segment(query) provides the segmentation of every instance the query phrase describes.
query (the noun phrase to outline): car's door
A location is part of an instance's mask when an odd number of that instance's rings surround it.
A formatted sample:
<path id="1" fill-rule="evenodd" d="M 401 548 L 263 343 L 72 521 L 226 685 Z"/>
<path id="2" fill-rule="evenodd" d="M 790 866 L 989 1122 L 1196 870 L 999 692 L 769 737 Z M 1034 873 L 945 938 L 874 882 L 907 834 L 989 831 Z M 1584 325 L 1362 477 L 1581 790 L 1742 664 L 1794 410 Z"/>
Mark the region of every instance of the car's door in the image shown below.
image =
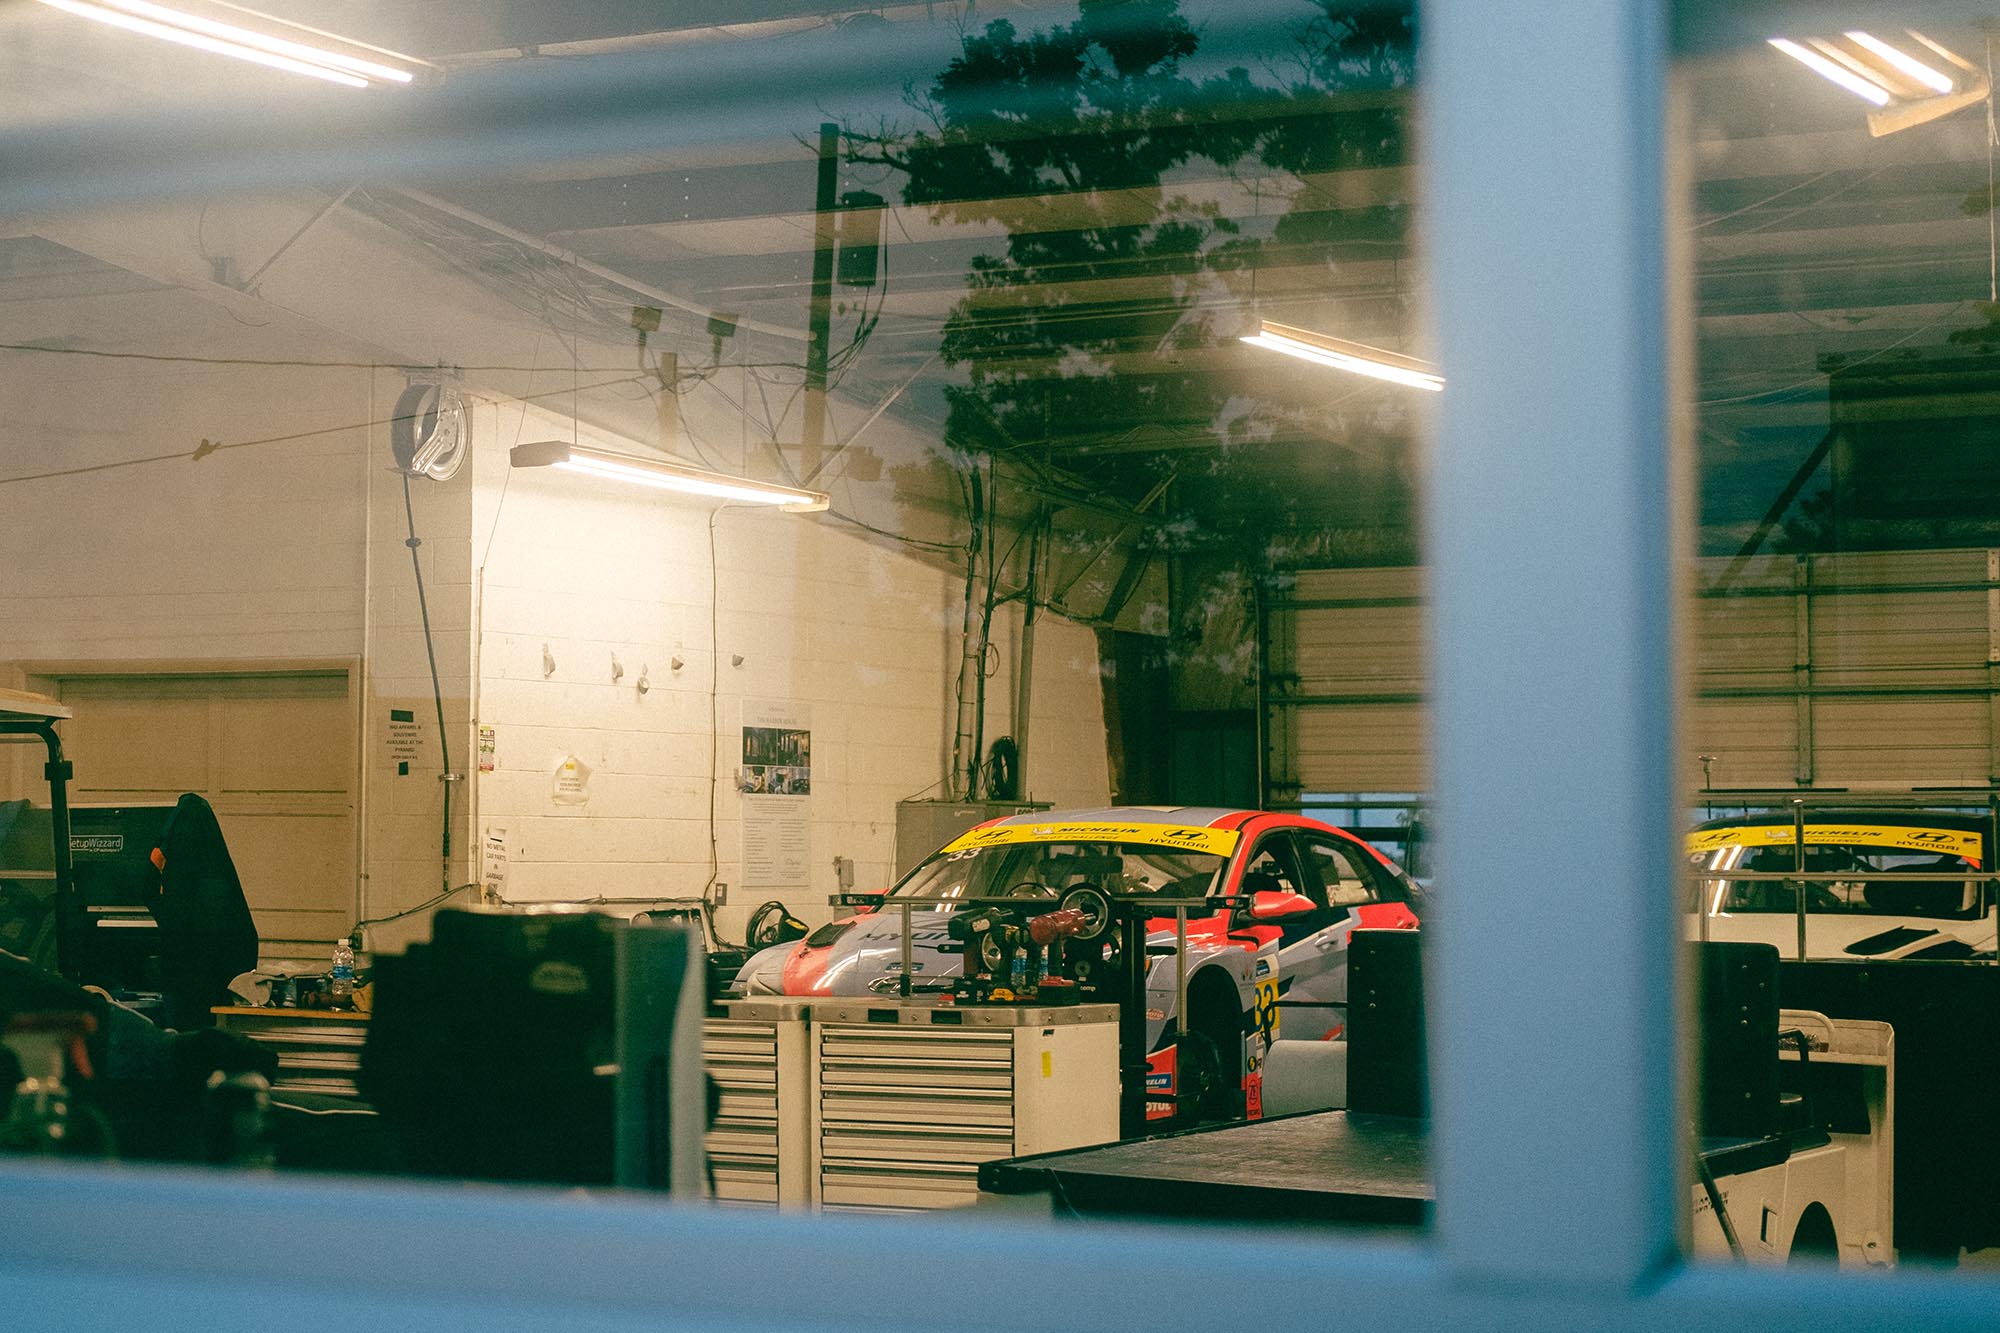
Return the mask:
<path id="1" fill-rule="evenodd" d="M 1348 942 L 1365 906 L 1385 901 L 1395 888 L 1361 848 L 1333 835 L 1300 829 L 1295 836 L 1308 894 L 1327 904 L 1322 925 L 1290 949 L 1293 956 L 1285 959 L 1290 984 L 1284 988 L 1280 1022 L 1287 1037 L 1317 1038 L 1344 1031 L 1348 985 Z"/>
<path id="2" fill-rule="evenodd" d="M 1278 1038 L 1283 1023 L 1281 1003 L 1295 994 L 1305 1000 L 1321 999 L 1327 988 L 1321 975 L 1331 966 L 1321 941 L 1327 930 L 1343 916 L 1330 906 L 1317 878 L 1303 863 L 1293 829 L 1279 829 L 1264 832 L 1251 848 L 1238 888 L 1252 897 L 1252 905 L 1238 918 L 1242 926 L 1278 930 L 1276 958 L 1268 961 L 1261 953 L 1255 976 L 1257 1021 L 1267 1041 Z M 1303 1016 L 1306 1027 L 1312 1027 L 1312 1016 Z M 1322 1031 L 1314 1028 L 1309 1035 L 1317 1037 Z"/>

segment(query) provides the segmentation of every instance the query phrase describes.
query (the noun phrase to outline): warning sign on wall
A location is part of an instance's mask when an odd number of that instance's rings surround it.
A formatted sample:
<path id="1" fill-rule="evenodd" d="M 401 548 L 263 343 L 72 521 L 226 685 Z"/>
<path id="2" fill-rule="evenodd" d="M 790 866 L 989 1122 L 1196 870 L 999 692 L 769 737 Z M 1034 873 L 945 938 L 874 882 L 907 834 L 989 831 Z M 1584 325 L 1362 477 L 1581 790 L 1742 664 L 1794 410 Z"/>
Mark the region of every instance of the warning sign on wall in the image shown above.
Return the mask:
<path id="1" fill-rule="evenodd" d="M 395 764 L 398 776 L 409 776 L 418 758 L 418 752 L 422 742 L 422 726 L 411 709 L 391 708 L 389 712 L 387 731 L 387 743 L 391 761 Z"/>
<path id="2" fill-rule="evenodd" d="M 556 804 L 574 806 L 586 804 L 589 798 L 588 786 L 592 769 L 573 754 L 566 757 L 556 768 L 552 785 L 552 798 Z"/>

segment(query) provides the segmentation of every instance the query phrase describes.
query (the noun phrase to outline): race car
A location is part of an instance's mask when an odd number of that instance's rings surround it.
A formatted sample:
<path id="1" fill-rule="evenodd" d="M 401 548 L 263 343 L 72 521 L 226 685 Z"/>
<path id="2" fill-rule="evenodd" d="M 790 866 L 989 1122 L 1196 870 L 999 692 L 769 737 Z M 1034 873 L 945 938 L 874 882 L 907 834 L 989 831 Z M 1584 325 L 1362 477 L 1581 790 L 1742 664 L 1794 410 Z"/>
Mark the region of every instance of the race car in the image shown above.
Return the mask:
<path id="1" fill-rule="evenodd" d="M 1730 876 L 1796 873 L 1800 868 L 1791 813 L 1720 818 L 1703 823 L 1688 835 L 1686 849 L 1691 869 L 1690 933 L 1704 939 L 1770 943 L 1786 958 L 1798 956 L 1798 883 L 1805 886 L 1805 957 L 1826 958 L 1950 960 L 1993 957 L 1996 936 L 1991 871 L 1986 848 L 1988 817 L 1947 811 L 1847 809 L 1808 812 L 1804 825 L 1806 881 Z"/>
<path id="2" fill-rule="evenodd" d="M 1178 1041 L 1173 916 L 1148 917 L 1147 1017 L 1149 1119 L 1211 1120 L 1261 1116 L 1261 1061 L 1282 1027 L 1287 1038 L 1336 1038 L 1345 1028 L 1348 937 L 1356 928 L 1414 928 L 1420 891 L 1393 862 L 1351 833 L 1302 816 L 1216 808 L 1112 808 L 1020 815 L 980 825 L 940 849 L 884 894 L 887 902 L 907 899 L 924 905 L 910 913 L 912 992 L 947 991 L 965 961 L 948 928 L 958 900 L 1007 898 L 1100 914 L 1112 899 L 1247 897 L 1246 907 L 1192 909 L 1186 924 L 1188 1033 Z M 735 987 L 743 995 L 892 995 L 900 990 L 901 912 L 869 908 L 822 926 L 803 940 L 771 947 L 749 958 Z"/>

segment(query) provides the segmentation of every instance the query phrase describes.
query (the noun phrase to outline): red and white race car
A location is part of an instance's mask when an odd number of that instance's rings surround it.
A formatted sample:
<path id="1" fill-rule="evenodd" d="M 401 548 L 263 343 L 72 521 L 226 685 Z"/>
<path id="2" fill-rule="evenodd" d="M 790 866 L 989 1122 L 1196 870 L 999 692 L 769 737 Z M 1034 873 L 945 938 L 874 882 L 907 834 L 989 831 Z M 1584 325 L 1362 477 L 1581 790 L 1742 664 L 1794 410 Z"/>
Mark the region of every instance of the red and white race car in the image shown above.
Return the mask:
<path id="1" fill-rule="evenodd" d="M 1248 897 L 1244 909 L 1197 909 L 1187 920 L 1188 1034 L 1178 1042 L 1173 917 L 1148 919 L 1149 947 L 1166 947 L 1147 972 L 1148 1092 L 1175 1098 L 1202 1120 L 1261 1116 L 1261 1064 L 1282 1026 L 1285 1038 L 1333 1038 L 1345 1029 L 1348 937 L 1355 928 L 1413 928 L 1421 891 L 1393 862 L 1351 833 L 1299 815 L 1207 808 L 1116 807 L 1015 816 L 979 826 L 949 843 L 886 892 L 888 901 L 908 899 L 922 905 L 911 913 L 912 990 L 919 993 L 946 989 L 964 961 L 949 935 L 949 918 L 959 900 L 1009 898 L 1085 907 L 1102 899 Z M 805 939 L 768 948 L 749 959 L 736 978 L 742 995 L 886 995 L 900 988 L 901 912 L 866 909 L 821 927 Z M 1171 1115 L 1174 1102 L 1149 1102 L 1149 1118 Z"/>

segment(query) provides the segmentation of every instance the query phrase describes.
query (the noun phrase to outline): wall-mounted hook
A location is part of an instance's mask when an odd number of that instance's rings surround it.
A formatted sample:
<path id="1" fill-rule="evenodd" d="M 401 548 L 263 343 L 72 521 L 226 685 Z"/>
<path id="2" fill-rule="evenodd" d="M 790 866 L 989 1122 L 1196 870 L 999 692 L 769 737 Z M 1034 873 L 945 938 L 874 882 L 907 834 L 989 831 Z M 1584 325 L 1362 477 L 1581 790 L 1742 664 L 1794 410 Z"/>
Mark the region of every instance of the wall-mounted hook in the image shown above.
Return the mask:
<path id="1" fill-rule="evenodd" d="M 744 663 L 745 659 L 743 655 L 739 654 L 731 654 L 731 663 L 733 667 L 741 667 Z"/>
<path id="2" fill-rule="evenodd" d="M 637 691 L 642 696 L 650 690 L 649 673 L 649 664 L 642 663 L 641 671 L 636 684 Z"/>
<path id="3" fill-rule="evenodd" d="M 684 659 L 678 655 L 674 655 L 670 660 L 670 669 L 675 672 L 681 671 L 685 665 Z"/>
<path id="4" fill-rule="evenodd" d="M 624 669 L 615 652 L 611 656 L 611 678 L 614 684 L 621 680 L 624 674 Z"/>
<path id="5" fill-rule="evenodd" d="M 542 669 L 545 679 L 553 674 L 556 668 L 556 662 L 546 641 L 542 646 Z"/>

